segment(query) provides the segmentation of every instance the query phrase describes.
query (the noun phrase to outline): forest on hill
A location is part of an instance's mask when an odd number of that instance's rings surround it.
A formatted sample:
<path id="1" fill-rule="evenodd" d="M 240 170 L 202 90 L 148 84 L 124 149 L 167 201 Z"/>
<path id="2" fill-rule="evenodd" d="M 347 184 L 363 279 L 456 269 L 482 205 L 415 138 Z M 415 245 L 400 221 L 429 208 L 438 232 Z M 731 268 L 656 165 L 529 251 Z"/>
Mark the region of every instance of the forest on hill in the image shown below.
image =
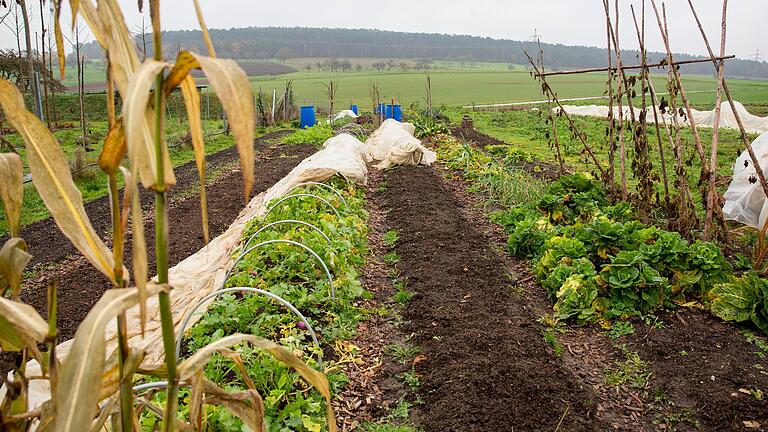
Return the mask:
<path id="1" fill-rule="evenodd" d="M 217 53 L 225 57 L 244 59 L 335 58 L 426 59 L 527 64 L 525 52 L 535 56 L 538 49 L 537 43 L 474 36 L 399 32 L 365 29 L 354 29 L 259 27 L 212 29 L 211 33 Z M 597 67 L 606 66 L 607 52 L 602 48 L 542 43 L 545 65 L 553 69 Z M 200 31 L 193 30 L 164 32 L 164 50 L 170 55 L 181 49 L 189 49 L 201 52 L 205 51 Z M 768 63 L 739 59 L 728 61 L 726 70 L 729 77 L 768 78 Z M 682 66 L 683 73 L 708 75 L 713 74 L 713 66 L 709 63 Z M 102 51 L 94 42 L 85 46 L 85 53 L 90 58 L 102 58 Z M 137 34 L 137 44 L 152 52 L 151 38 Z M 635 62 L 638 52 L 630 50 L 623 50 L 624 63 Z M 649 59 L 656 62 L 666 56 L 659 52 L 649 52 Z M 677 61 L 701 57 L 684 54 L 674 54 Z"/>

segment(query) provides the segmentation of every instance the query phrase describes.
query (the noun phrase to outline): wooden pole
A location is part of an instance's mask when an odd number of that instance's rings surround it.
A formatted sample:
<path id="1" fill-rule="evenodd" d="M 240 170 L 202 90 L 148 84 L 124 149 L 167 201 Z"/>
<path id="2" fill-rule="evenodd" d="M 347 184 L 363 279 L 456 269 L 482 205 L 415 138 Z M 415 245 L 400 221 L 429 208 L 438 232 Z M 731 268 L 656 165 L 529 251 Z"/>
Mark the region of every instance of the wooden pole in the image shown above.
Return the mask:
<path id="1" fill-rule="evenodd" d="M 604 72 L 617 69 L 617 67 L 613 67 L 609 65 L 609 67 L 586 68 L 572 70 L 560 71 L 543 72 L 539 75 L 546 76 L 564 75 L 594 72 Z M 688 64 L 706 63 L 713 60 L 717 61 L 733 59 L 737 56 L 733 55 L 724 55 L 718 57 L 702 59 L 696 59 L 673 61 L 671 64 L 676 66 Z M 668 61 L 666 60 L 660 62 L 646 65 L 647 68 L 660 67 L 669 65 Z M 641 65 L 623 65 L 622 69 L 627 70 L 638 69 L 642 69 L 644 65 L 640 64 Z"/>
<path id="2" fill-rule="evenodd" d="M 650 74 L 650 69 L 646 66 L 643 72 L 643 78 L 644 82 L 648 87 L 648 92 L 651 98 L 651 104 L 653 111 L 656 134 L 661 164 L 662 177 L 665 195 L 664 196 L 665 204 L 669 207 L 669 187 L 664 148 L 659 125 L 660 121 L 658 114 L 656 97 L 655 92 Z M 633 5 L 630 6 L 632 12 L 633 20 L 640 46 L 643 62 L 645 63 L 647 59 L 645 44 L 645 0 L 642 1 L 642 32 L 638 24 Z M 668 133 L 666 122 L 662 116 L 661 121 Z M 645 93 L 646 89 L 644 84 L 643 89 L 643 100 L 645 104 Z M 670 145 L 672 145 L 671 135 L 670 137 Z M 644 106 L 643 110 L 647 110 Z"/>
<path id="3" fill-rule="evenodd" d="M 748 136 L 743 125 L 741 118 L 736 109 L 735 104 L 725 79 L 722 79 L 722 89 L 728 100 L 741 133 L 742 140 L 746 147 L 757 176 L 763 188 L 765 194 L 768 196 L 768 183 L 760 166 L 760 164 L 755 154 Z M 718 58 L 715 57 L 710 44 L 699 19 L 692 4 L 689 2 L 692 11 L 710 56 L 710 60 L 715 68 L 719 70 Z"/>
<path id="4" fill-rule="evenodd" d="M 608 80 L 607 84 L 608 88 L 608 109 L 609 163 L 609 172 L 611 193 L 612 197 L 616 197 L 615 166 L 615 157 L 616 145 L 614 137 L 615 132 L 615 128 L 613 112 L 613 78 L 612 55 L 612 48 L 610 24 L 610 17 L 606 13 L 606 30 L 607 40 L 608 66 L 607 70 L 608 74 Z M 604 7 L 607 5 L 604 0 Z"/>
<path id="5" fill-rule="evenodd" d="M 677 85 L 681 99 L 685 107 L 692 133 L 694 137 L 695 147 L 701 161 L 702 168 L 701 173 L 709 173 L 709 164 L 704 154 L 703 147 L 688 99 L 686 95 L 685 91 L 679 71 L 676 67 L 669 67 L 671 72 Z M 672 52 L 669 43 L 669 36 L 666 18 L 665 5 L 661 4 L 664 12 L 664 23 L 662 27 L 662 22 L 655 4 L 655 0 L 651 0 L 666 49 L 668 61 L 669 64 L 673 64 Z"/>
<path id="6" fill-rule="evenodd" d="M 579 138 L 585 150 L 593 161 L 600 172 L 603 179 L 607 179 L 607 173 L 589 145 L 588 145 L 585 134 L 579 130 L 574 121 L 566 111 L 546 81 L 545 77 L 541 76 L 539 69 L 534 61 L 527 52 L 524 52 L 529 62 L 533 68 L 536 76 L 541 80 L 543 92 L 557 104 L 560 111 L 567 119 L 572 132 Z"/>
<path id="7" fill-rule="evenodd" d="M 610 20 L 610 12 L 608 0 L 604 0 L 605 13 L 608 18 L 608 30 L 612 38 L 617 59 L 618 87 L 617 93 L 618 93 L 617 101 L 619 127 L 618 132 L 620 167 L 621 189 L 621 194 L 622 200 L 627 200 L 628 196 L 626 172 L 626 155 L 624 127 L 624 120 L 622 98 L 625 81 L 623 77 L 623 71 L 621 61 L 620 50 L 618 46 L 618 38 L 616 34 L 618 31 L 618 20 L 619 16 L 618 5 L 618 0 L 615 1 L 616 15 L 616 32 L 613 32 Z M 631 107 L 631 99 L 629 104 Z"/>

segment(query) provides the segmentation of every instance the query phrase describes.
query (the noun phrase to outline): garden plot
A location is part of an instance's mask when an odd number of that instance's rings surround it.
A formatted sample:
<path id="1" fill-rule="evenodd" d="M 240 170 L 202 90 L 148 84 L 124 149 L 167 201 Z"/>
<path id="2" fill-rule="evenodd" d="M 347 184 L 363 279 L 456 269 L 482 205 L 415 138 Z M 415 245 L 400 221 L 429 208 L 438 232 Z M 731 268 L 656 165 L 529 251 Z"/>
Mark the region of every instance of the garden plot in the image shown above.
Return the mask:
<path id="1" fill-rule="evenodd" d="M 599 319 L 586 326 L 571 326 L 563 323 L 587 320 L 579 314 L 606 313 L 579 307 L 575 296 L 563 302 L 568 292 L 564 287 L 553 294 L 550 284 L 561 268 L 542 274 L 532 274 L 529 279 L 539 279 L 543 286 L 536 284 L 526 293 L 527 301 L 556 302 L 554 310 L 547 306 L 537 312 L 547 327 L 541 332 L 556 350 L 556 355 L 588 386 L 596 390 L 597 417 L 618 430 L 655 430 L 661 427 L 676 430 L 724 430 L 759 429 L 766 425 L 768 406 L 763 394 L 768 385 L 767 362 L 768 346 L 757 327 L 739 327 L 723 322 L 700 308 L 666 306 L 672 310 L 627 315 L 606 321 Z M 445 162 L 468 180 L 482 203 L 495 203 L 492 208 L 508 211 L 496 215 L 494 220 L 508 229 L 499 239 L 505 242 L 510 232 L 508 250 L 526 256 L 518 237 L 523 231 L 509 231 L 509 224 L 516 226 L 509 207 L 498 206 L 499 200 L 488 201 L 496 191 L 482 180 L 493 173 L 481 151 L 454 146 L 454 156 L 441 152 Z M 709 244 L 698 243 L 690 245 L 691 265 L 706 260 L 721 260 L 713 248 Z M 717 266 L 707 265 L 702 283 L 714 283 L 718 276 Z M 548 252 L 531 267 L 535 272 L 546 265 Z M 501 169 L 519 170 L 517 163 L 500 161 Z M 610 270 L 604 270 L 600 277 L 607 278 Z M 694 299 L 693 288 L 689 288 L 687 295 Z M 624 221 L 627 228 L 638 221 Z M 664 266 L 656 265 L 657 270 L 664 272 Z M 673 280 L 673 289 L 681 283 Z M 614 248 L 620 243 L 608 242 Z M 538 202 L 543 192 L 532 202 Z M 643 289 L 652 292 L 651 286 Z"/>
<path id="2" fill-rule="evenodd" d="M 86 262 L 76 251 L 67 238 L 57 230 L 51 218 L 33 224 L 23 229 L 21 235 L 26 238 L 37 269 L 32 277 L 26 280 L 21 298 L 44 314 L 47 302 L 45 287 L 50 277 L 56 277 L 60 288 L 58 326 L 62 342 L 72 338 L 78 326 L 106 288 L 105 277 Z M 197 174 L 194 161 L 177 169 L 177 186 L 172 193 L 169 214 L 171 235 L 170 261 L 173 266 L 204 245 L 202 230 L 199 224 L 200 216 L 199 194 L 197 190 Z M 209 172 L 219 174 L 207 188 L 211 193 L 208 206 L 211 235 L 217 235 L 225 230 L 242 209 L 240 192 L 242 180 L 237 172 L 232 172 L 232 166 L 237 162 L 237 152 L 231 148 L 208 157 Z M 286 133 L 275 133 L 256 140 L 256 162 L 257 174 L 254 187 L 256 192 L 265 190 L 294 167 L 305 157 L 316 149 L 312 146 L 300 146 L 272 147 L 275 139 L 279 139 Z M 98 232 L 105 233 L 109 226 L 109 198 L 105 197 L 88 203 L 86 209 Z M 154 252 L 154 232 L 151 214 L 147 213 L 145 219 L 149 254 Z M 9 354 L 2 354 L 1 371 L 6 372 L 12 367 L 13 361 Z M 153 199 L 152 193 L 146 192 L 140 196 L 145 208 Z M 130 241 L 126 244 L 130 258 Z M 154 263 L 148 271 L 154 272 Z"/>

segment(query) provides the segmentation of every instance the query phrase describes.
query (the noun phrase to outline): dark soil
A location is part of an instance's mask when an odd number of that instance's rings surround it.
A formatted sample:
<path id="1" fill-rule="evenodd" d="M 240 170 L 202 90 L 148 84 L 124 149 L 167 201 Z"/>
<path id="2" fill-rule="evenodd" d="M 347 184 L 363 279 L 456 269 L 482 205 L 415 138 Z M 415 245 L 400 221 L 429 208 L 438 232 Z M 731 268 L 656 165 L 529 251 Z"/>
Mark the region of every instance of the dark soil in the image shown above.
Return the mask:
<path id="1" fill-rule="evenodd" d="M 453 136 L 457 138 L 468 142 L 475 147 L 485 150 L 489 146 L 506 146 L 511 144 L 502 141 L 478 131 L 471 127 L 465 127 L 461 126 L 450 129 Z M 518 161 L 519 168 L 520 168 L 535 178 L 548 181 L 553 181 L 559 178 L 562 173 L 558 165 L 537 161 L 533 162 L 525 161 Z M 566 166 L 566 173 L 568 171 Z"/>
<path id="2" fill-rule="evenodd" d="M 385 221 L 389 228 L 397 229 L 400 236 L 396 249 L 402 260 L 396 265 L 415 294 L 404 314 L 409 323 L 405 329 L 413 334 L 413 342 L 422 348 L 424 356 L 415 368 L 421 382 L 419 393 L 424 402 L 417 423 L 427 431 L 575 431 L 606 430 L 605 424 L 595 419 L 595 396 L 590 388 L 580 383 L 542 339 L 542 328 L 504 269 L 504 263 L 490 243 L 462 213 L 463 203 L 449 191 L 432 168 L 403 167 L 387 174 L 387 189 L 373 196 L 390 209 Z"/>
<path id="3" fill-rule="evenodd" d="M 737 430 L 768 430 L 768 394 L 763 395 L 762 401 L 748 391 L 756 389 L 768 392 L 768 360 L 758 347 L 750 344 L 734 325 L 723 322 L 708 314 L 695 310 L 662 313 L 657 319 L 664 325 L 650 327 L 640 322 L 636 323 L 636 333 L 628 338 L 628 347 L 637 351 L 641 358 L 651 364 L 652 374 L 649 385 L 656 398 L 669 405 L 657 420 L 662 421 L 679 418 L 681 413 L 690 413 L 690 421 L 676 421 L 676 430 L 732 431 Z"/>
<path id="4" fill-rule="evenodd" d="M 21 232 L 28 242 L 31 254 L 36 255 L 38 274 L 25 282 L 21 300 L 35 307 L 43 317 L 46 313 L 46 284 L 49 279 L 58 280 L 58 328 L 61 342 L 72 338 L 79 324 L 109 285 L 108 279 L 88 264 L 60 233 L 51 219 L 29 225 Z M 177 185 L 169 195 L 169 264 L 173 266 L 204 246 L 200 215 L 199 194 L 192 188 L 183 187 L 197 184 L 197 173 L 193 162 L 176 169 Z M 237 152 L 233 147 L 208 157 L 209 170 L 230 167 L 225 173 L 207 185 L 209 228 L 211 239 L 225 231 L 243 208 L 242 177 L 237 167 Z M 257 150 L 255 172 L 254 195 L 266 190 L 283 177 L 303 159 L 317 150 L 314 146 L 306 145 L 270 147 L 270 140 L 282 137 L 285 133 L 275 133 L 258 139 L 255 144 Z M 109 229 L 109 202 L 105 199 L 98 199 L 87 204 L 86 209 L 97 231 L 103 233 Z M 151 209 L 145 211 L 145 232 L 150 263 L 149 274 L 154 275 L 154 224 Z M 11 360 L 3 354 L 0 358 L 0 371 L 7 371 L 12 365 Z M 142 203 L 145 209 L 153 202 L 152 194 L 142 193 Z M 130 233 L 126 241 L 126 266 L 130 269 Z"/>

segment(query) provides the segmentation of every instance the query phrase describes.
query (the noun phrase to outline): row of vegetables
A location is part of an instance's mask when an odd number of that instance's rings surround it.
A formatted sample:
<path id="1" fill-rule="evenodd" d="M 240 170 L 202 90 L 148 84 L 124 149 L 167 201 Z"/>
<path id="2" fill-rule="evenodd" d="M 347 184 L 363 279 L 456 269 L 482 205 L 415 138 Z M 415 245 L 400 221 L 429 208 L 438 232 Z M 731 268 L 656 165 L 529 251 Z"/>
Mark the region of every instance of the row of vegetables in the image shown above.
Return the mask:
<path id="1" fill-rule="evenodd" d="M 643 224 L 634 217 L 631 205 L 623 202 L 611 206 L 601 184 L 589 174 L 580 172 L 561 177 L 546 187 L 544 193 L 533 200 L 496 211 L 492 215 L 493 221 L 503 226 L 508 235 L 508 250 L 516 257 L 532 259 L 532 269 L 553 303 L 555 319 L 581 322 L 599 322 L 606 324 L 611 320 L 652 314 L 663 308 L 673 308 L 681 305 L 703 307 L 726 321 L 750 322 L 768 335 L 768 282 L 743 264 L 732 266 L 715 243 L 701 241 L 689 242 L 678 233 Z M 462 171 L 469 181 L 483 179 L 502 170 L 519 170 L 520 154 L 513 146 L 490 146 L 487 152 L 474 149 L 448 136 L 436 138 L 442 158 L 450 168 Z M 475 182 L 481 187 L 488 182 Z"/>
<path id="2" fill-rule="evenodd" d="M 182 357 L 224 337 L 239 333 L 252 334 L 272 340 L 289 349 L 310 366 L 326 373 L 333 394 L 348 381 L 343 371 L 347 362 L 354 361 L 354 346 L 347 341 L 354 335 L 358 323 L 368 312 L 355 306 L 355 300 L 366 294 L 359 282 L 359 269 L 363 266 L 366 254 L 367 213 L 364 209 L 364 192 L 341 178 L 334 178 L 327 183 L 342 193 L 314 186 L 296 189 L 289 195 L 297 195 L 276 205 L 268 217 L 250 221 L 243 235 L 241 253 L 253 248 L 234 268 L 224 287 L 250 287 L 264 290 L 290 302 L 306 320 L 299 317 L 283 304 L 263 295 L 234 292 L 221 295 L 208 309 L 202 318 L 187 332 Z M 272 432 L 284 431 L 317 432 L 327 429 L 327 406 L 323 395 L 303 380 L 296 371 L 262 350 L 244 344 L 235 352 L 216 354 L 205 368 L 204 376 L 228 390 L 255 389 L 263 398 L 266 430 Z M 245 430 L 241 420 L 226 409 L 212 407 L 205 415 L 209 430 Z M 297 243 L 304 245 L 316 253 L 329 268 L 331 282 L 321 263 Z M 144 428 L 151 430 L 157 419 L 150 413 L 143 417 Z M 276 224 L 258 233 L 268 223 L 284 220 L 305 222 Z M 316 333 L 318 345 L 313 337 L 312 330 Z M 333 207 L 314 197 L 320 197 Z M 252 248 L 260 243 L 265 247 Z"/>

